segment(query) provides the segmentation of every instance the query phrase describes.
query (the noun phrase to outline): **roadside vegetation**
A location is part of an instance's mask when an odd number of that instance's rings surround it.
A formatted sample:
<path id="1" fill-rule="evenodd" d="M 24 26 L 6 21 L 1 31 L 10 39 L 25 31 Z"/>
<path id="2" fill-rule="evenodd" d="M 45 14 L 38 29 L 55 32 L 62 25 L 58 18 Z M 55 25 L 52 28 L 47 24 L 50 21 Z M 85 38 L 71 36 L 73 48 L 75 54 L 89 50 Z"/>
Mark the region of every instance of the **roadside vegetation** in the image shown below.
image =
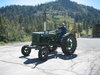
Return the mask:
<path id="1" fill-rule="evenodd" d="M 43 23 L 45 19 L 47 23 L 47 28 L 48 30 L 52 30 L 57 29 L 59 23 L 65 23 L 67 28 L 68 32 L 71 32 L 76 33 L 77 37 L 85 37 L 89 35 L 90 38 L 92 35 L 92 29 L 94 24 L 100 23 L 100 10 L 95 9 L 92 7 L 81 5 L 74 2 L 72 2 L 69 0 L 56 0 L 55 2 L 45 3 L 47 4 L 42 4 L 35 6 L 23 6 L 15 5 L 3 7 L 0 8 L 0 44 L 4 45 L 6 43 L 20 41 L 20 42 L 29 41 L 31 40 L 31 34 L 32 32 L 43 31 Z M 45 15 L 46 13 L 46 17 Z"/>

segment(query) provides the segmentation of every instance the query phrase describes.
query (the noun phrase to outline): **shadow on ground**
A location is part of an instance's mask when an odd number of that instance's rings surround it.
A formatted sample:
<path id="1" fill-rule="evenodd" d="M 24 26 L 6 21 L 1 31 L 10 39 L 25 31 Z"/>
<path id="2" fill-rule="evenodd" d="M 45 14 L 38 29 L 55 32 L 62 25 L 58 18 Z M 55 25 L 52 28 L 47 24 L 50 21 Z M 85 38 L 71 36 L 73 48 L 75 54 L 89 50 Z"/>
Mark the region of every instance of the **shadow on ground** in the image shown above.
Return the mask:
<path id="1" fill-rule="evenodd" d="M 48 60 L 55 58 L 59 58 L 63 60 L 71 60 L 77 57 L 77 54 L 72 54 L 74 55 L 67 56 L 60 54 L 51 54 L 48 56 Z M 30 58 L 23 56 L 22 56 L 18 58 L 23 58 L 28 59 L 23 63 L 26 64 L 33 64 L 36 65 L 32 68 L 34 68 L 38 65 L 46 62 L 47 61 L 41 61 L 37 58 L 30 59 Z"/>

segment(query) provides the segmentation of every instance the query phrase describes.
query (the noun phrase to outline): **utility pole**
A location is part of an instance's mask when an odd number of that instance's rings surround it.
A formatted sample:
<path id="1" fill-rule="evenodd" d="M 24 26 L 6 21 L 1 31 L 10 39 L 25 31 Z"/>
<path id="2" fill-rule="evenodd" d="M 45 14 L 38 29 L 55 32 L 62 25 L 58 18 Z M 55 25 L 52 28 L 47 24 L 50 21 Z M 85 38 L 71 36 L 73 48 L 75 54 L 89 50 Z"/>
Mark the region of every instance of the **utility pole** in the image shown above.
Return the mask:
<path id="1" fill-rule="evenodd" d="M 46 9 L 45 7 L 43 15 L 44 17 L 44 31 L 46 31 L 46 27 L 47 23 L 46 25 L 47 18 L 46 13 Z"/>

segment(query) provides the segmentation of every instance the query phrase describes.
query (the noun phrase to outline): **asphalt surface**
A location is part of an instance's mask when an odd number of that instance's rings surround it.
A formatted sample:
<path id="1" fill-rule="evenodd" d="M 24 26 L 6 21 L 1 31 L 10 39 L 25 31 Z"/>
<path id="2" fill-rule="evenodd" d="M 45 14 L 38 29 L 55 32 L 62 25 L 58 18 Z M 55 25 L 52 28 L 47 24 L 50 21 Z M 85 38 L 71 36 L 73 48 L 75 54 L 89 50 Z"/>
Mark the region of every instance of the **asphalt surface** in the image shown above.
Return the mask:
<path id="1" fill-rule="evenodd" d="M 21 47 L 26 44 L 30 44 L 30 42 L 21 43 L 15 44 L 11 44 L 4 46 L 0 46 L 0 75 L 100 75 L 100 39 L 95 39 L 89 38 L 91 39 L 84 38 L 81 38 L 77 39 L 77 41 L 78 45 L 76 50 L 74 54 L 71 56 L 64 56 L 61 50 L 61 48 L 59 48 L 57 49 L 57 53 L 56 53 L 49 55 L 48 60 L 45 62 L 41 62 L 38 58 L 38 51 L 33 49 L 30 55 L 31 56 L 25 57 L 21 54 Z"/>

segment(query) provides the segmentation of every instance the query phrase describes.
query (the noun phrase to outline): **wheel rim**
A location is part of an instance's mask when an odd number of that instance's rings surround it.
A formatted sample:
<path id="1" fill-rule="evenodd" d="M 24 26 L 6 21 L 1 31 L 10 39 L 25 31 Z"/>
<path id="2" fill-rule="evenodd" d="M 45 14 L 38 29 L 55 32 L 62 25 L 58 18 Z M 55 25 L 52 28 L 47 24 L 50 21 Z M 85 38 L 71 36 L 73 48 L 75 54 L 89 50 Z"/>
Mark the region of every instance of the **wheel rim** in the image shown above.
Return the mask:
<path id="1" fill-rule="evenodd" d="M 47 51 L 44 49 L 42 52 L 42 56 L 44 59 L 47 54 Z"/>
<path id="2" fill-rule="evenodd" d="M 24 53 L 28 54 L 29 52 L 28 48 L 25 48 L 24 51 Z"/>
<path id="3" fill-rule="evenodd" d="M 67 49 L 70 51 L 72 51 L 73 43 L 73 39 L 72 38 L 68 38 L 67 41 Z"/>

